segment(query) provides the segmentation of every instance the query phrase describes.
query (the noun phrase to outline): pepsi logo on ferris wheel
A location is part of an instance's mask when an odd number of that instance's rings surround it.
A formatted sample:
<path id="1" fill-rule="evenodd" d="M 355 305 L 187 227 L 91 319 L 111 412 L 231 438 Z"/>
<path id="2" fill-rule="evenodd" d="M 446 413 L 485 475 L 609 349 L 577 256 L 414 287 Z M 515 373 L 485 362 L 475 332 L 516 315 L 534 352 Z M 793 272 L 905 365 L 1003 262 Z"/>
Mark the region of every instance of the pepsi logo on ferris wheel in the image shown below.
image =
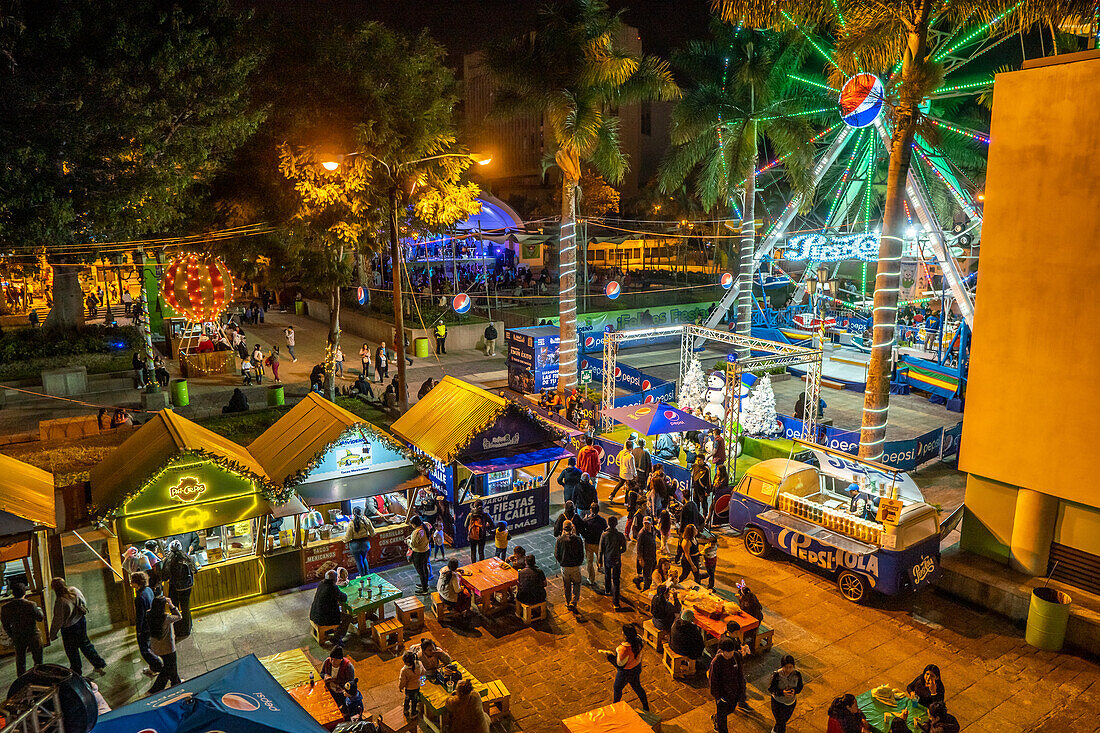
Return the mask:
<path id="1" fill-rule="evenodd" d="M 880 115 L 884 100 L 884 90 L 881 80 L 871 73 L 861 73 L 853 76 L 844 83 L 838 99 L 841 117 L 846 124 L 854 128 L 863 128 L 873 123 Z"/>

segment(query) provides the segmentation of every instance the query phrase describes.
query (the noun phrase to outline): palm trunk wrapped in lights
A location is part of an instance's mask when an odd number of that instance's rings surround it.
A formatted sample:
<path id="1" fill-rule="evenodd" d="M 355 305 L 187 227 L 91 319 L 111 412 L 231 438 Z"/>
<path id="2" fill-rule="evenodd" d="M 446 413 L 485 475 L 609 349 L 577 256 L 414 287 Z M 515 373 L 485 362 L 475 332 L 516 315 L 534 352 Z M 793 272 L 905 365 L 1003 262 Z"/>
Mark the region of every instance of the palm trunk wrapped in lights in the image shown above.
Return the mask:
<path id="1" fill-rule="evenodd" d="M 576 329 L 577 313 L 576 290 L 576 194 L 580 178 L 580 161 L 576 152 L 560 149 L 556 155 L 556 161 L 562 173 L 562 210 L 559 237 L 559 324 L 560 336 L 558 390 L 563 393 L 576 387 L 577 351 L 577 338 Z"/>

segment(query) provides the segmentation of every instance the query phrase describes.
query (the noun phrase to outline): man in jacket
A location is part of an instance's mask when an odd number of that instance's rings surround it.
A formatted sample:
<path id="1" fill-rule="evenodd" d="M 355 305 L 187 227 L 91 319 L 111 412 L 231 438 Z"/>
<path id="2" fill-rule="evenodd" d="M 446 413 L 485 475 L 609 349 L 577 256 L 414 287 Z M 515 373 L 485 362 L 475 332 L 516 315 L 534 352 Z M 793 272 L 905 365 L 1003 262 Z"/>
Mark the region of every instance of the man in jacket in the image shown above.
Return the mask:
<path id="1" fill-rule="evenodd" d="M 637 538 L 636 552 L 637 556 L 637 566 L 640 576 L 634 579 L 635 585 L 644 592 L 650 588 L 652 581 L 652 575 L 657 565 L 657 534 L 654 528 L 652 517 L 647 514 L 643 519 L 643 527 Z"/>
<path id="2" fill-rule="evenodd" d="M 577 467 L 577 459 L 571 456 L 568 460 L 568 466 L 562 470 L 558 477 L 557 481 L 563 488 L 564 499 L 567 503 L 573 500 L 577 486 L 580 482 L 582 473 Z"/>
<path id="3" fill-rule="evenodd" d="M 341 645 L 351 621 L 351 616 L 343 611 L 343 605 L 347 598 L 346 594 L 336 586 L 337 574 L 335 570 L 329 570 L 317 588 L 310 608 L 310 619 L 316 626 L 337 626 L 335 637 L 335 644 Z"/>
<path id="4" fill-rule="evenodd" d="M 547 598 L 546 589 L 546 577 L 542 570 L 537 567 L 536 559 L 533 554 L 527 554 L 525 561 L 525 567 L 519 570 L 518 574 L 516 599 L 521 603 L 531 605 L 545 602 Z"/>
<path id="5" fill-rule="evenodd" d="M 437 354 L 446 354 L 445 344 L 446 334 L 446 326 L 441 322 L 435 326 L 435 333 Z"/>
<path id="6" fill-rule="evenodd" d="M 679 446 L 675 441 L 673 434 L 668 433 L 660 435 L 656 438 L 654 455 L 659 459 L 674 462 L 678 462 L 680 450 Z"/>
<path id="7" fill-rule="evenodd" d="M 574 501 L 567 501 L 563 512 L 556 520 L 553 534 L 556 538 L 561 536 L 564 531 L 564 526 L 566 522 L 575 522 L 577 514 Z"/>
<path id="8" fill-rule="evenodd" d="M 613 516 L 607 519 L 607 530 L 603 532 L 598 546 L 599 559 L 604 575 L 604 585 L 605 595 L 612 595 L 613 601 L 613 606 L 616 610 L 620 609 L 620 589 L 622 556 L 627 546 L 626 538 L 617 528 L 617 517 Z"/>
<path id="9" fill-rule="evenodd" d="M 636 472 L 636 480 L 635 485 L 640 494 L 647 488 L 648 479 L 653 467 L 652 458 L 646 447 L 645 438 L 638 438 L 632 451 Z"/>
<path id="10" fill-rule="evenodd" d="M 737 650 L 737 644 L 731 639 L 722 639 L 719 643 L 717 652 L 708 671 L 709 687 L 716 704 L 716 714 L 711 717 L 716 730 L 720 733 L 728 733 L 727 720 L 730 713 L 736 708 L 749 709 L 744 701 L 746 687 L 741 655 Z"/>
<path id="11" fill-rule="evenodd" d="M 589 513 L 582 519 L 580 530 L 585 542 L 585 554 L 587 566 L 587 572 L 590 585 L 595 586 L 596 560 L 598 556 L 601 538 L 607 527 L 607 522 L 599 513 L 599 503 L 594 501 L 590 506 Z"/>
<path id="12" fill-rule="evenodd" d="M 671 630 L 669 643 L 673 652 L 687 657 L 694 660 L 698 660 L 702 657 L 704 649 L 704 641 L 701 630 L 694 623 L 694 612 L 686 607 L 681 613 L 680 618 L 675 621 Z"/>
<path id="13" fill-rule="evenodd" d="M 566 603 L 569 609 L 576 612 L 581 588 L 581 566 L 585 559 L 585 543 L 577 534 L 572 521 L 568 520 L 563 523 L 562 531 L 555 545 L 555 559 L 561 567 Z"/>
<path id="14" fill-rule="evenodd" d="M 176 638 L 184 638 L 190 635 L 192 626 L 192 618 L 190 600 L 194 583 L 194 575 L 196 567 L 190 556 L 183 551 L 181 543 L 177 540 L 171 540 L 168 556 L 164 563 L 165 576 L 169 583 L 169 596 L 181 614 L 181 620 L 176 626 Z"/>
<path id="15" fill-rule="evenodd" d="M 22 676 L 26 670 L 26 653 L 30 651 L 34 665 L 41 665 L 43 661 L 43 654 L 39 630 L 37 624 L 44 619 L 43 611 L 37 604 L 25 598 L 26 586 L 22 583 L 17 582 L 12 584 L 13 599 L 0 608 L 0 624 L 11 640 L 15 651 L 16 677 Z"/>
<path id="16" fill-rule="evenodd" d="M 489 322 L 483 333 L 485 344 L 486 356 L 495 356 L 495 342 L 498 337 L 498 333 L 493 323 Z"/>
<path id="17" fill-rule="evenodd" d="M 601 464 L 600 450 L 594 444 L 594 439 L 590 437 L 586 439 L 586 445 L 580 449 L 577 458 L 577 468 L 583 473 L 587 473 L 591 480 L 595 487 L 598 481 L 597 476 L 600 470 Z M 579 506 L 587 506 L 583 504 Z"/>
<path id="18" fill-rule="evenodd" d="M 598 503 L 598 498 L 596 489 L 590 476 L 588 473 L 582 473 L 578 484 L 574 491 L 573 498 L 573 503 L 577 507 L 579 512 L 593 503 Z"/>
<path id="19" fill-rule="evenodd" d="M 608 500 L 609 502 L 614 501 L 619 489 L 624 487 L 628 490 L 633 484 L 637 476 L 636 466 L 633 451 L 634 446 L 633 441 L 628 440 L 621 451 L 617 454 L 616 459 L 619 475 L 619 480 L 612 490 Z"/>
<path id="20" fill-rule="evenodd" d="M 145 572 L 138 571 L 131 574 L 130 581 L 135 593 L 134 601 L 136 640 L 140 655 L 148 666 L 142 670 L 143 674 L 155 678 L 161 671 L 163 667 L 161 659 L 151 651 L 150 644 L 151 636 L 146 617 L 152 605 L 154 597 L 152 589 L 148 587 L 148 578 Z"/>

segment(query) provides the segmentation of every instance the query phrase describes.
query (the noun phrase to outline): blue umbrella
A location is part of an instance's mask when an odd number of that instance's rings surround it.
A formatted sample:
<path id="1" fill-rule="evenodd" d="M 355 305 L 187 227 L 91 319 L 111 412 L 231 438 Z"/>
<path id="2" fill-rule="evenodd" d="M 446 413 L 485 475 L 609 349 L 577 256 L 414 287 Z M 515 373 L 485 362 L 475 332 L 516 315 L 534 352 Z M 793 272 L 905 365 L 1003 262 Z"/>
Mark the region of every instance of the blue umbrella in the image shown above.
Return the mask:
<path id="1" fill-rule="evenodd" d="M 325 733 L 325 729 L 285 691 L 253 654 L 249 655 L 193 679 L 112 711 L 101 717 L 91 733 Z"/>
<path id="2" fill-rule="evenodd" d="M 642 435 L 655 435 L 696 430 L 707 430 L 718 426 L 667 404 L 659 402 L 655 403 L 619 407 L 606 410 L 605 414 L 635 430 Z"/>

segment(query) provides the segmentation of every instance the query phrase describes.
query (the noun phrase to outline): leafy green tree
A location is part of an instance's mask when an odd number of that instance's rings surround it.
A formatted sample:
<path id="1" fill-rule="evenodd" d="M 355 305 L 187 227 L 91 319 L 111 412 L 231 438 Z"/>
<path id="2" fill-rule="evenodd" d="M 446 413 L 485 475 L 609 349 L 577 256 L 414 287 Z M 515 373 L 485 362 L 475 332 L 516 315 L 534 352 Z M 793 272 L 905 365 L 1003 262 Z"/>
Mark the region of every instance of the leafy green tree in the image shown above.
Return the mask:
<path id="1" fill-rule="evenodd" d="M 937 48 L 929 42 L 934 28 L 947 30 L 938 37 L 945 47 L 957 39 L 953 31 L 991 22 L 989 32 L 1001 35 L 1042 25 L 1060 26 L 1063 21 L 1092 18 L 1093 3 L 1082 0 L 910 0 L 901 4 L 873 0 L 712 0 L 712 7 L 726 22 L 739 22 L 751 27 L 791 28 L 795 23 L 829 29 L 837 38 L 840 53 L 832 70 L 838 82 L 863 69 L 890 81 L 892 134 L 873 310 L 875 338 L 868 367 L 859 456 L 871 459 L 881 458 L 884 447 L 889 405 L 892 347 L 894 343 L 899 289 L 899 264 L 907 220 L 904 210 L 905 189 L 915 137 L 922 118 L 921 107 L 928 95 L 942 81 L 943 71 Z"/>
<path id="2" fill-rule="evenodd" d="M 529 111 L 542 114 L 557 147 L 553 160 L 562 173 L 562 201 L 559 242 L 560 335 L 559 390 L 568 390 L 576 385 L 576 203 L 582 163 L 586 163 L 613 185 L 621 181 L 630 164 L 620 145 L 618 116 L 613 112 L 618 106 L 656 99 L 676 99 L 680 93 L 665 62 L 624 49 L 621 13 L 611 13 L 605 0 L 566 0 L 541 6 L 536 32 L 489 48 L 485 62 L 500 86 L 494 99 L 496 115 L 506 116 Z"/>
<path id="3" fill-rule="evenodd" d="M 783 173 L 794 192 L 810 193 L 813 150 L 808 142 L 815 130 L 804 113 L 808 102 L 805 86 L 795 86 L 789 76 L 799 68 L 802 53 L 796 35 L 749 29 L 713 20 L 708 40 L 691 42 L 672 58 L 674 67 L 682 73 L 686 89 L 672 116 L 671 146 L 661 169 L 661 190 L 667 194 L 681 187 L 691 177 L 695 194 L 708 212 L 734 218 L 734 198 L 740 193 L 742 204 L 738 281 L 737 334 L 751 336 L 751 317 L 757 169 L 761 166 L 761 150 L 765 145 L 774 157 L 784 156 Z"/>
<path id="4" fill-rule="evenodd" d="M 222 0 L 198 0 L 184 4 L 163 1 L 135 3 L 124 0 L 40 0 L 21 4 L 4 24 L 8 63 L 0 71 L 0 243 L 19 253 L 45 252 L 54 263 L 70 263 L 95 254 L 98 243 L 168 232 L 185 222 L 214 173 L 236 147 L 255 130 L 264 113 L 250 102 L 249 81 L 262 56 L 247 34 L 245 18 L 230 10 Z M 72 328 L 83 323 L 78 267 L 54 267 L 54 305 L 46 324 Z M 19 30 L 8 36 L 10 23 Z"/>

